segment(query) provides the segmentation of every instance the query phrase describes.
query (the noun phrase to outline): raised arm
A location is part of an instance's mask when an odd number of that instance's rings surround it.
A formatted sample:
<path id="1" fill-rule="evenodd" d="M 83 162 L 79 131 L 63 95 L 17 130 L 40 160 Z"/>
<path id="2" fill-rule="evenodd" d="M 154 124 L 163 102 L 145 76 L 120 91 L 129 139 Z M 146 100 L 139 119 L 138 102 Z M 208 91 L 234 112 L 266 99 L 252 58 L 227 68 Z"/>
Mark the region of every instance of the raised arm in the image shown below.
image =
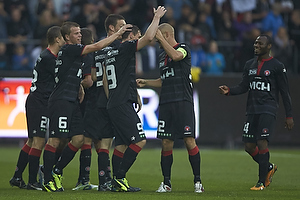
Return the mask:
<path id="1" fill-rule="evenodd" d="M 156 38 L 159 42 L 169 57 L 174 61 L 179 61 L 183 59 L 186 56 L 187 52 L 182 48 L 178 48 L 177 50 L 172 47 L 166 40 L 163 36 L 160 30 L 157 30 L 156 36 L 155 36 Z"/>
<path id="2" fill-rule="evenodd" d="M 157 9 L 153 8 L 154 14 L 154 16 L 151 23 L 147 29 L 144 35 L 139 40 L 137 46 L 137 50 L 139 50 L 147 45 L 154 39 L 156 32 L 158 28 L 158 25 L 160 21 L 160 18 L 163 17 L 166 12 L 166 10 L 164 6 L 158 6 L 158 8 Z"/>
<path id="3" fill-rule="evenodd" d="M 103 48 L 108 46 L 120 36 L 126 31 L 131 31 L 131 29 L 132 25 L 128 24 L 126 24 L 117 32 L 108 37 L 97 42 L 93 44 L 88 45 L 87 44 L 83 50 L 82 55 L 90 53 L 95 51 L 100 50 Z"/>

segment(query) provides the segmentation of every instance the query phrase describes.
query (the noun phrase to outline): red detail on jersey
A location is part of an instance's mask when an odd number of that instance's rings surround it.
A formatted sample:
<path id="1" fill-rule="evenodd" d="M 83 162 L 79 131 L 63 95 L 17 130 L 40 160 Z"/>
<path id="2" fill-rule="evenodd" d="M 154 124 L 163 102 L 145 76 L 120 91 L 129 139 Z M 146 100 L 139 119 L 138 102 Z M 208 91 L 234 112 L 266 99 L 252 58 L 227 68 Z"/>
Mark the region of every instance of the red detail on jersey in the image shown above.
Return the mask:
<path id="1" fill-rule="evenodd" d="M 266 128 L 265 128 L 261 131 L 264 133 L 268 133 L 268 129 Z"/>
<path id="2" fill-rule="evenodd" d="M 272 57 L 270 57 L 266 59 L 262 59 L 262 60 L 259 66 L 258 65 L 257 75 L 259 75 L 261 69 L 265 61 L 268 61 L 274 58 Z"/>
<path id="3" fill-rule="evenodd" d="M 270 75 L 270 71 L 269 70 L 265 70 L 264 72 L 265 76 L 269 76 Z"/>
<path id="4" fill-rule="evenodd" d="M 186 131 L 190 131 L 190 127 L 189 126 L 185 126 L 184 129 Z"/>

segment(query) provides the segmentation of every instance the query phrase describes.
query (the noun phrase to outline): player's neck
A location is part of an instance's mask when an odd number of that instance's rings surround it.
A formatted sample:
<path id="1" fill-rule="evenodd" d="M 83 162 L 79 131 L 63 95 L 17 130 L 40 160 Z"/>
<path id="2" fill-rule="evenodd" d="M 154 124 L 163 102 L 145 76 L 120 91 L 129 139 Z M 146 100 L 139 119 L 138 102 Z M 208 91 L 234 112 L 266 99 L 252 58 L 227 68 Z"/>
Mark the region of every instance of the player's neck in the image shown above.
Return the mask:
<path id="1" fill-rule="evenodd" d="M 61 48 L 57 45 L 50 45 L 49 44 L 48 49 L 50 49 L 51 53 L 55 55 L 57 55 L 60 49 Z"/>
<path id="2" fill-rule="evenodd" d="M 174 38 L 170 38 L 168 42 L 173 48 L 176 44 L 178 44 L 176 40 Z"/>
<path id="3" fill-rule="evenodd" d="M 269 54 L 265 54 L 260 56 L 259 56 L 257 60 L 260 61 L 267 59 L 271 57 Z"/>

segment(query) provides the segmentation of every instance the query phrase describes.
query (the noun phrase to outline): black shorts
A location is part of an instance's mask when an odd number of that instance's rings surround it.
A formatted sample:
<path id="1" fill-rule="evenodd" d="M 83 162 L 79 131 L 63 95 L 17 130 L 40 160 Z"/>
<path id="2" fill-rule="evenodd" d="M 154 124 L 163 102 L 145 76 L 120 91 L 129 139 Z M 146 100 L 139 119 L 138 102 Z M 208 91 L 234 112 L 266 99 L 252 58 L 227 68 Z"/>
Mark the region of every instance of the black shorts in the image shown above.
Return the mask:
<path id="1" fill-rule="evenodd" d="M 134 144 L 146 139 L 142 124 L 134 108 L 133 107 L 132 103 L 128 102 L 119 106 L 108 109 L 108 113 L 111 120 L 112 121 L 115 133 L 115 145 L 124 145 L 124 144 L 128 146 L 133 143 Z"/>
<path id="2" fill-rule="evenodd" d="M 26 100 L 26 105 L 25 103 L 26 111 L 27 128 L 28 132 L 28 138 L 39 137 L 40 137 L 44 138 L 47 130 L 48 119 L 47 106 L 47 101 L 45 101 L 38 99 L 35 95 L 31 94 L 29 94 Z"/>
<path id="3" fill-rule="evenodd" d="M 269 142 L 269 137 L 272 132 L 273 134 L 273 131 L 276 119 L 275 116 L 268 114 L 253 114 L 247 116 L 247 120 L 244 125 L 242 138 L 243 142 L 248 143 L 256 143 L 258 139 L 259 140 L 268 140 Z"/>
<path id="4" fill-rule="evenodd" d="M 195 138 L 195 119 L 194 108 L 193 104 L 187 101 L 181 101 L 177 102 L 173 102 L 165 104 L 163 104 L 159 106 L 159 115 L 157 133 L 157 138 L 164 139 L 169 139 L 174 141 L 176 139 L 181 139 L 187 137 L 191 137 Z"/>
<path id="5" fill-rule="evenodd" d="M 93 108 L 95 109 L 86 108 L 83 121 L 84 121 L 84 135 L 95 140 L 100 140 L 103 138 L 112 138 L 114 137 L 113 126 L 110 119 L 106 108 Z"/>
<path id="6" fill-rule="evenodd" d="M 80 135 L 83 134 L 83 119 L 78 100 L 75 102 L 66 101 L 68 100 L 59 100 L 55 101 L 49 102 L 49 120 L 50 118 L 49 125 L 49 137 L 52 138 L 54 137 L 59 138 L 70 138 L 76 135 Z"/>

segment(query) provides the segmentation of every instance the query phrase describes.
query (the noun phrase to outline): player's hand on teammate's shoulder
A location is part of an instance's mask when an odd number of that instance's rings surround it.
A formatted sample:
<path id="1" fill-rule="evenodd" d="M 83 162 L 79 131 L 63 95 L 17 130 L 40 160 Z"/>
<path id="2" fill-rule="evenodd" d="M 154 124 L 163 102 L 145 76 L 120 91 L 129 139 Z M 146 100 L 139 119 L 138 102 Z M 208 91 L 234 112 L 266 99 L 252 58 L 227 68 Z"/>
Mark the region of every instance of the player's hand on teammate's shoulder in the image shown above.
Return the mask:
<path id="1" fill-rule="evenodd" d="M 156 16 L 160 18 L 163 17 L 167 10 L 166 10 L 164 6 L 158 6 L 157 9 L 153 8 L 154 16 Z"/>
<path id="2" fill-rule="evenodd" d="M 219 85 L 219 90 L 220 94 L 224 94 L 224 95 L 228 94 L 229 90 L 228 86 L 224 85 L 220 86 Z"/>
<path id="3" fill-rule="evenodd" d="M 294 126 L 294 122 L 293 118 L 286 118 L 285 123 L 285 128 L 289 129 L 287 130 L 292 130 L 292 129 Z"/>

